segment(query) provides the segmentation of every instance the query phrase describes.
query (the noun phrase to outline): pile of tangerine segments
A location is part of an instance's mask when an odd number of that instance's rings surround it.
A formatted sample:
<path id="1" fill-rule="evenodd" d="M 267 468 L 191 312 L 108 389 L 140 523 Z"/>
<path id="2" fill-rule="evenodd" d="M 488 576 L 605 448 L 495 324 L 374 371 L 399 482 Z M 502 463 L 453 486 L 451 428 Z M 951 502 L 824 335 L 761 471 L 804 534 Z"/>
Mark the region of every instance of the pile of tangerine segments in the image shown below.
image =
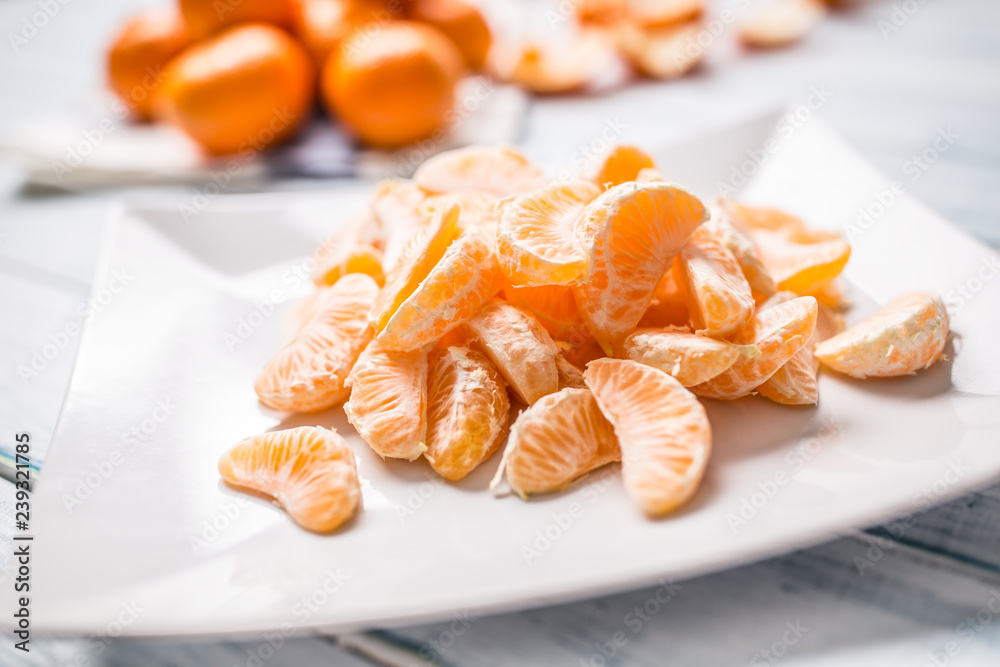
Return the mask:
<path id="1" fill-rule="evenodd" d="M 754 394 L 788 406 L 816 404 L 819 363 L 857 378 L 899 376 L 925 368 L 940 358 L 948 337 L 948 315 L 938 298 L 921 292 L 907 295 L 845 331 L 838 311 L 847 307 L 838 278 L 850 255 L 850 246 L 836 234 L 808 229 L 802 221 L 779 211 L 723 202 L 711 211 L 685 189 L 663 180 L 649 156 L 632 146 L 618 146 L 593 177 L 552 183 L 524 155 L 507 147 L 471 147 L 440 154 L 423 163 L 411 179 L 380 184 L 365 215 L 342 228 L 314 277 L 318 289 L 300 305 L 298 334 L 265 365 L 254 386 L 263 405 L 288 412 L 316 412 L 340 405 L 362 438 L 383 458 L 424 459 L 446 480 L 461 480 L 507 442 L 493 487 L 503 478 L 519 497 L 562 490 L 595 468 L 619 461 L 627 493 L 645 514 L 659 517 L 687 503 L 697 491 L 711 454 L 711 427 L 699 398 L 730 400 Z M 355 513 L 361 493 L 353 451 L 333 429 L 303 427 L 248 437 L 223 455 L 218 468 L 227 483 L 270 494 L 301 527 L 318 532 L 332 531 Z M 523 407 L 510 426 L 511 404 Z"/>

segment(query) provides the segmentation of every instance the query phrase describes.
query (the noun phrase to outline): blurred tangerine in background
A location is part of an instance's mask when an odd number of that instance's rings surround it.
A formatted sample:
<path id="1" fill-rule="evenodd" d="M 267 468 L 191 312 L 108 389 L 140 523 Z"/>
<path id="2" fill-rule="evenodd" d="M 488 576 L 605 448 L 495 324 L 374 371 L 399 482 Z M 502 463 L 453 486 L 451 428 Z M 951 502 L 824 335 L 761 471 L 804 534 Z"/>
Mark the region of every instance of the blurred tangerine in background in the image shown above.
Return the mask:
<path id="1" fill-rule="evenodd" d="M 291 137 L 312 112 L 312 101 L 318 96 L 333 122 L 339 122 L 364 144 L 391 149 L 447 132 L 457 85 L 465 74 L 478 71 L 537 94 L 558 94 L 598 88 L 609 73 L 622 72 L 619 83 L 643 76 L 666 80 L 682 76 L 698 68 L 715 36 L 719 18 L 706 16 L 704 0 L 580 0 L 552 4 L 560 26 L 532 36 L 530 29 L 517 38 L 494 33 L 479 6 L 466 0 L 177 0 L 176 6 L 142 13 L 129 20 L 108 46 L 107 65 L 111 90 L 142 120 L 154 119 L 174 124 L 211 154 L 258 150 Z M 747 49 L 785 47 L 804 38 L 827 11 L 824 0 L 762 0 L 737 28 L 738 41 Z M 512 3 L 496 3 L 497 10 L 517 11 Z"/>

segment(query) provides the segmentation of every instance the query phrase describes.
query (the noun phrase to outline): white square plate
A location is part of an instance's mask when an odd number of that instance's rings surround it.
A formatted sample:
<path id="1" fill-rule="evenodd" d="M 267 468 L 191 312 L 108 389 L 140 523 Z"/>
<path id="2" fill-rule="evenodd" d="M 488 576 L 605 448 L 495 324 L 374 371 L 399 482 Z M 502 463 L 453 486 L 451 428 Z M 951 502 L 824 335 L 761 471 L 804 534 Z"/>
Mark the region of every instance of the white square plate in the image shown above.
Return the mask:
<path id="1" fill-rule="evenodd" d="M 116 270 L 126 283 L 85 330 L 74 376 L 34 501 L 33 621 L 35 630 L 89 632 L 106 628 L 131 604 L 140 609 L 123 629 L 133 635 L 253 631 L 310 626 L 341 628 L 431 621 L 461 610 L 479 613 L 554 603 L 723 568 L 811 544 L 972 489 L 1000 475 L 1000 281 L 982 281 L 993 253 L 902 194 L 857 235 L 847 273 L 856 307 L 849 317 L 857 320 L 900 292 L 928 288 L 950 297 L 955 335 L 947 360 L 914 377 L 860 382 L 826 373 L 821 378 L 821 404 L 814 408 L 783 408 L 757 396 L 730 403 L 706 401 L 715 434 L 715 452 L 704 484 L 690 507 L 662 521 L 645 520 L 624 495 L 614 467 L 562 493 L 526 502 L 512 496 L 496 499 L 486 489 L 500 455 L 458 485 L 440 482 L 425 463 L 383 462 L 358 438 L 338 408 L 318 416 L 286 417 L 261 408 L 251 387 L 257 371 L 287 337 L 292 300 L 309 287 L 296 273 L 320 236 L 349 210 L 361 206 L 368 188 L 350 187 L 319 193 L 221 197 L 189 223 L 175 199 L 129 202 L 115 210 L 94 290 L 107 289 Z M 763 144 L 777 117 L 768 117 L 656 154 L 667 175 L 708 197 L 739 170 L 755 173 L 742 197 L 790 209 L 821 228 L 844 229 L 890 185 L 817 119 L 774 144 Z M 306 533 L 266 500 L 249 498 L 220 484 L 215 463 L 222 452 L 243 437 L 273 428 L 316 423 L 337 427 L 357 453 L 364 507 L 350 524 L 331 537 Z M 284 301 L 274 309 L 254 303 L 276 296 Z M 972 298 L 955 296 L 962 285 Z"/>

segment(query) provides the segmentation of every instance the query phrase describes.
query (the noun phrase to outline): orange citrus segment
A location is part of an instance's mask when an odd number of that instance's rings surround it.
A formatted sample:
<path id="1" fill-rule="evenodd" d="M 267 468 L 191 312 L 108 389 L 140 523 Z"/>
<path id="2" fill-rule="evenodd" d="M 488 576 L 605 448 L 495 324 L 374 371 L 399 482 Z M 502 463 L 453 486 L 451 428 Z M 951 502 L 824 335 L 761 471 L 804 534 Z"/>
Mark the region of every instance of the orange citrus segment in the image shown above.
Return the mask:
<path id="1" fill-rule="evenodd" d="M 460 192 L 428 196 L 417 207 L 417 212 L 430 221 L 442 211 L 452 206 L 459 206 L 459 226 L 463 229 L 482 228 L 495 236 L 497 221 L 495 213 L 497 197 L 491 193 L 476 191 L 464 191 Z"/>
<path id="2" fill-rule="evenodd" d="M 600 187 L 612 187 L 628 181 L 639 180 L 640 173 L 646 169 L 655 169 L 655 164 L 652 158 L 640 149 L 631 145 L 618 145 L 607 155 L 599 168 L 594 180 Z"/>
<path id="3" fill-rule="evenodd" d="M 708 381 L 692 387 L 692 391 L 700 396 L 729 400 L 748 395 L 753 389 L 762 384 L 803 347 L 813 333 L 818 307 L 814 297 L 799 297 L 757 312 L 749 323 L 735 332 L 729 340 L 738 345 L 755 345 L 760 352 L 760 356 L 742 356 L 727 370 Z"/>
<path id="4" fill-rule="evenodd" d="M 482 354 L 464 347 L 451 347 L 437 350 L 431 355 L 428 385 L 428 415 L 427 450 L 424 454 L 436 472 L 450 481 L 460 480 L 493 454 L 506 436 L 509 406 L 506 388 L 496 368 Z"/>
<path id="5" fill-rule="evenodd" d="M 501 146 L 497 147 L 471 146 L 441 153 L 426 160 L 415 172 L 413 178 L 414 183 L 425 191 L 432 194 L 473 190 L 492 193 L 500 197 L 523 193 L 540 187 L 544 181 L 544 173 L 515 148 Z"/>
<path id="6" fill-rule="evenodd" d="M 530 405 L 542 397 L 558 390 L 558 372 L 556 364 L 557 346 L 541 324 L 527 312 L 507 302 L 497 300 L 486 304 L 464 325 L 471 336 L 501 372 L 508 384 L 523 401 Z"/>
<path id="7" fill-rule="evenodd" d="M 618 43 L 621 49 L 635 68 L 647 76 L 660 79 L 672 79 L 680 77 L 696 67 L 702 60 L 706 51 L 698 42 L 702 32 L 701 21 L 693 20 L 655 27 L 644 27 L 628 20 L 619 25 Z"/>
<path id="8" fill-rule="evenodd" d="M 378 336 L 383 345 L 391 349 L 412 350 L 433 342 L 458 325 L 469 319 L 490 299 L 502 289 L 504 278 L 498 263 L 493 240 L 480 230 L 473 229 L 463 233 L 447 249 L 437 264 L 394 313 Z"/>
<path id="9" fill-rule="evenodd" d="M 718 238 L 733 255 L 740 266 L 744 276 L 751 288 L 755 301 L 759 303 L 771 297 L 778 291 L 776 283 L 760 258 L 755 245 L 750 239 L 739 232 L 730 225 L 724 217 L 714 217 L 705 226 Z"/>
<path id="10" fill-rule="evenodd" d="M 606 464 L 620 460 L 620 450 L 611 425 L 602 414 L 591 392 L 584 388 L 566 388 L 544 397 L 520 414 L 511 429 L 503 460 L 491 487 L 495 487 L 504 473 L 511 490 L 526 499 L 530 494 L 545 493 L 562 490 L 587 473 Z"/>
<path id="11" fill-rule="evenodd" d="M 578 279 L 587 269 L 587 257 L 576 236 L 576 226 L 586 207 L 600 192 L 598 186 L 582 181 L 565 184 L 555 183 L 516 198 L 502 206 L 497 235 L 501 266 L 513 285 L 566 285 Z"/>
<path id="12" fill-rule="evenodd" d="M 741 348 L 728 342 L 677 330 L 661 329 L 640 329 L 629 335 L 622 344 L 622 357 L 654 367 L 674 377 L 686 388 L 709 380 L 731 367 L 741 355 Z"/>
<path id="13" fill-rule="evenodd" d="M 519 48 L 510 58 L 498 59 L 497 68 L 505 79 L 515 83 L 535 93 L 544 94 L 566 93 L 583 88 L 598 78 L 614 60 L 614 45 L 601 31 L 585 29 L 571 34 L 567 39 L 561 39 L 551 43 L 528 43 Z"/>
<path id="14" fill-rule="evenodd" d="M 747 230 L 763 263 L 775 281 L 779 290 L 804 294 L 820 289 L 840 274 L 849 259 L 851 247 L 837 234 L 809 229 L 800 219 L 777 210 L 730 203 L 726 205 L 726 210 L 732 222 L 739 228 Z"/>
<path id="15" fill-rule="evenodd" d="M 825 365 L 837 371 L 857 378 L 878 377 L 893 377 L 909 374 L 927 368 L 941 358 L 949 333 L 949 316 L 940 300 L 931 293 L 917 292 L 902 296 L 871 316 L 817 345 L 815 355 Z"/>
<path id="16" fill-rule="evenodd" d="M 769 0 L 756 6 L 754 10 L 739 23 L 738 35 L 743 44 L 752 48 L 773 48 L 789 45 L 799 41 L 809 34 L 826 14 L 825 3 L 821 0 Z"/>
<path id="17" fill-rule="evenodd" d="M 671 512 L 686 503 L 695 494 L 707 467 L 712 445 L 711 431 L 705 410 L 696 397 L 671 376 L 659 370 L 630 360 L 600 359 L 591 363 L 584 374 L 585 382 L 592 392 L 603 414 L 612 424 L 621 449 L 624 486 L 630 497 L 648 516 L 658 516 Z"/>
<path id="18" fill-rule="evenodd" d="M 643 25 L 650 27 L 668 25 L 683 21 L 687 21 L 698 18 L 704 9 L 704 0 L 627 0 L 626 9 L 629 18 Z"/>
<path id="19" fill-rule="evenodd" d="M 382 331 L 398 309 L 417 289 L 420 284 L 440 261 L 452 243 L 458 238 L 460 231 L 458 224 L 459 211 L 457 205 L 440 212 L 426 233 L 419 235 L 401 255 L 402 265 L 389 275 L 384 288 L 379 295 L 371 314 L 371 322 L 377 331 Z"/>
<path id="20" fill-rule="evenodd" d="M 583 379 L 583 371 L 570 361 L 560 352 L 556 357 L 556 363 L 559 389 L 570 388 L 582 388 L 586 386 Z"/>
<path id="21" fill-rule="evenodd" d="M 649 305 L 656 287 L 671 260 L 698 226 L 707 219 L 707 211 L 699 200 L 678 186 L 657 182 L 625 182 L 606 191 L 588 205 L 577 231 L 581 244 L 589 256 L 589 269 L 582 282 L 574 286 L 574 294 L 579 311 L 598 342 L 610 354 L 614 345 L 634 329 Z"/>
<path id="22" fill-rule="evenodd" d="M 359 358 L 347 381 L 350 391 L 350 400 L 343 406 L 348 419 L 362 437 L 379 456 L 414 460 L 426 450 L 425 440 L 427 424 L 427 353 L 423 350 L 404 352 L 384 349 L 377 340 L 371 342 Z"/>
<path id="23" fill-rule="evenodd" d="M 679 263 L 681 270 L 677 275 L 682 278 L 692 321 L 698 334 L 719 337 L 726 336 L 748 322 L 753 315 L 755 304 L 750 286 L 734 256 L 708 229 L 700 228 L 694 232 L 681 251 Z"/>
<path id="24" fill-rule="evenodd" d="M 382 252 L 371 245 L 361 244 L 355 245 L 351 244 L 334 247 L 318 264 L 312 275 L 313 282 L 318 285 L 332 285 L 344 276 L 353 273 L 362 273 L 368 275 L 381 285 L 385 281 L 382 269 Z"/>
<path id="25" fill-rule="evenodd" d="M 373 335 L 367 320 L 367 313 L 373 305 L 379 289 L 377 283 L 367 275 L 358 273 L 345 276 L 324 292 L 321 300 L 316 304 L 312 315 L 293 340 L 280 350 L 264 367 L 256 379 L 255 390 L 262 403 L 274 409 L 298 412 L 312 412 L 331 407 L 343 401 L 347 394 L 344 382 L 359 355 Z"/>
<path id="26" fill-rule="evenodd" d="M 558 285 L 515 286 L 505 285 L 503 292 L 504 298 L 509 302 L 531 313 L 546 329 L 555 338 L 560 338 L 586 327 L 585 326 L 576 306 L 571 286 Z"/>
<path id="27" fill-rule="evenodd" d="M 371 214 L 385 233 L 385 241 L 383 247 L 383 272 L 387 275 L 396 269 L 400 263 L 403 250 L 418 233 L 428 225 L 428 218 L 420 213 L 417 208 L 426 197 L 426 193 L 409 181 L 396 179 L 384 181 L 378 184 L 370 202 Z"/>
<path id="28" fill-rule="evenodd" d="M 275 499 L 294 521 L 307 530 L 324 533 L 332 531 L 349 519 L 355 511 L 361 495 L 354 454 L 344 440 L 334 431 L 318 427 L 300 427 L 250 437 L 237 444 L 223 454 L 218 463 L 219 473 L 227 483 L 267 494 Z"/>
<path id="29" fill-rule="evenodd" d="M 757 392 L 775 402 L 788 405 L 812 405 L 817 403 L 819 398 L 817 378 L 819 363 L 814 354 L 815 345 L 836 334 L 840 329 L 839 319 L 832 311 L 821 304 L 818 304 L 817 318 L 813 333 L 805 345 L 760 386 L 756 388 Z M 761 307 L 766 308 L 795 298 L 796 294 L 789 292 L 779 292 Z"/>

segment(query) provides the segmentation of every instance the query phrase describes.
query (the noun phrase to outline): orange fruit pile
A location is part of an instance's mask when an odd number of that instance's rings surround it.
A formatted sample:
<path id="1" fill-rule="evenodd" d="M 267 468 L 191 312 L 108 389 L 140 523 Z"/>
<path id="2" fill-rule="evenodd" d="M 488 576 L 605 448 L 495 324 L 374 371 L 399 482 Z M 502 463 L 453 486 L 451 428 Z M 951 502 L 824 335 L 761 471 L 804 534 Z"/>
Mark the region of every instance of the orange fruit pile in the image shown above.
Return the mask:
<path id="1" fill-rule="evenodd" d="M 614 64 L 624 59 L 629 70 L 643 76 L 664 80 L 676 79 L 696 69 L 710 51 L 726 41 L 727 26 L 735 24 L 736 41 L 748 50 L 784 47 L 800 41 L 809 35 L 826 14 L 827 4 L 834 4 L 837 0 L 757 0 L 749 7 L 746 2 L 722 9 L 714 16 L 708 14 L 705 0 L 574 0 L 545 13 L 547 30 L 538 29 L 539 38 L 530 37 L 519 43 L 494 50 L 491 66 L 499 76 L 540 94 L 560 94 L 607 83 L 608 76 L 622 78 Z"/>
<path id="2" fill-rule="evenodd" d="M 681 186 L 663 181 L 651 157 L 632 145 L 614 148 L 595 174 L 553 183 L 527 157 L 511 147 L 471 147 L 439 155 L 420 166 L 411 181 L 394 181 L 377 187 L 368 210 L 340 228 L 322 250 L 329 256 L 313 275 L 317 288 L 301 310 L 297 335 L 265 364 L 254 386 L 262 404 L 281 411 L 312 412 L 341 406 L 363 440 L 382 458 L 425 459 L 445 480 L 461 481 L 506 444 L 492 487 L 504 480 L 521 497 L 559 491 L 596 468 L 620 460 L 624 488 L 642 513 L 658 517 L 682 507 L 696 495 L 711 456 L 713 436 L 702 399 L 733 400 L 757 394 L 785 406 L 817 403 L 819 366 L 858 378 L 899 376 L 916 372 L 940 359 L 949 334 L 947 312 L 933 295 L 914 292 L 844 331 L 839 312 L 847 308 L 838 279 L 851 249 L 837 234 L 809 229 L 800 219 L 781 211 L 723 202 L 711 209 Z M 249 438 L 224 456 L 219 466 L 226 481 L 272 494 L 303 527 L 326 531 L 340 524 L 357 504 L 357 479 L 340 438 L 322 429 L 298 430 Z"/>
<path id="3" fill-rule="evenodd" d="M 455 88 L 466 71 L 482 68 L 493 40 L 489 28 L 479 9 L 463 0 L 178 0 L 176 7 L 145 11 L 129 20 L 108 46 L 107 71 L 110 88 L 139 120 L 158 120 L 173 124 L 212 154 L 250 154 L 293 136 L 312 113 L 314 99 L 319 97 L 330 114 L 362 141 L 375 146 L 398 147 L 445 132 L 452 114 Z"/>

